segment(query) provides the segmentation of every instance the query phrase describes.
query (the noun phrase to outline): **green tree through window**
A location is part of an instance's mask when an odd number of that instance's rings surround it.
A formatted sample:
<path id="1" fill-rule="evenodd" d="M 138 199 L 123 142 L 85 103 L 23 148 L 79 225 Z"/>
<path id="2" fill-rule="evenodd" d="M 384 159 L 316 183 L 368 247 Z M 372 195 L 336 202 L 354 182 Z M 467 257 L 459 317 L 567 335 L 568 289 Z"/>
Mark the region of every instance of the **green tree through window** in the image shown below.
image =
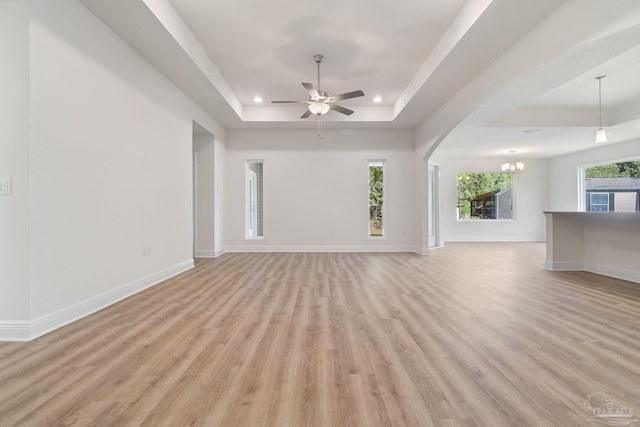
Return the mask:
<path id="1" fill-rule="evenodd" d="M 512 219 L 513 202 L 512 189 L 512 173 L 461 173 L 457 175 L 457 207 L 458 219 Z"/>
<path id="2" fill-rule="evenodd" d="M 383 236 L 383 231 L 384 196 L 384 161 L 369 161 L 369 236 Z"/>
<path id="3" fill-rule="evenodd" d="M 629 177 L 633 177 L 635 178 L 640 177 L 640 160 L 628 161 L 594 166 L 586 169 L 586 178 L 608 178 Z"/>

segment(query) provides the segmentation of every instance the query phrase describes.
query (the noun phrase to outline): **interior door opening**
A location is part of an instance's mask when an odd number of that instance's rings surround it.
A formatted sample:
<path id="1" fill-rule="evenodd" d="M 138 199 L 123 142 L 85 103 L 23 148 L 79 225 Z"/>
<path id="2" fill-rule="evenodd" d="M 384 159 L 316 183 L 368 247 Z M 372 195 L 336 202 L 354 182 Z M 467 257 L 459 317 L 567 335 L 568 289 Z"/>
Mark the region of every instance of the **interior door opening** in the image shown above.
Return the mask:
<path id="1" fill-rule="evenodd" d="M 194 121 L 193 124 L 192 151 L 192 254 L 194 258 L 201 257 L 215 257 L 214 240 L 214 176 L 215 171 L 214 154 L 214 135 Z"/>

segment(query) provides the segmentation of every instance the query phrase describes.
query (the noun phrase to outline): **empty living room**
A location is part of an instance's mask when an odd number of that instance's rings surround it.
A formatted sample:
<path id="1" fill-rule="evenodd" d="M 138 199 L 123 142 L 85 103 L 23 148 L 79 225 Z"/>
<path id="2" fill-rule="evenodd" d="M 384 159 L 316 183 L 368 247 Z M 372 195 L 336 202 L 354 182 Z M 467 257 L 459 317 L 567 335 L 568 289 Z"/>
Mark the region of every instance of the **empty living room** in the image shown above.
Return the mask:
<path id="1" fill-rule="evenodd" d="M 640 401 L 640 6 L 636 0 L 421 0 L 336 2 L 149 0 L 0 0 L 0 426 L 548 426 L 635 425 Z"/>

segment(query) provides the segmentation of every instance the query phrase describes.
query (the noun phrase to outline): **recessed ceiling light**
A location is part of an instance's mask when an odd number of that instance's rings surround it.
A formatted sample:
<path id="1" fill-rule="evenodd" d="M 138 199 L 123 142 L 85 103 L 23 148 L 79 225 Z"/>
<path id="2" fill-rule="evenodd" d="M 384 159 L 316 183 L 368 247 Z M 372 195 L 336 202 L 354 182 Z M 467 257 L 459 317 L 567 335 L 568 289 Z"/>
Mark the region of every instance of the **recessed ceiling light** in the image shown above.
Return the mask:
<path id="1" fill-rule="evenodd" d="M 254 96 L 253 100 L 254 100 L 255 103 L 262 103 L 263 101 L 262 97 L 258 96 Z"/>
<path id="2" fill-rule="evenodd" d="M 382 97 L 379 95 L 378 95 L 374 97 L 373 100 L 376 103 L 378 103 L 382 101 Z"/>

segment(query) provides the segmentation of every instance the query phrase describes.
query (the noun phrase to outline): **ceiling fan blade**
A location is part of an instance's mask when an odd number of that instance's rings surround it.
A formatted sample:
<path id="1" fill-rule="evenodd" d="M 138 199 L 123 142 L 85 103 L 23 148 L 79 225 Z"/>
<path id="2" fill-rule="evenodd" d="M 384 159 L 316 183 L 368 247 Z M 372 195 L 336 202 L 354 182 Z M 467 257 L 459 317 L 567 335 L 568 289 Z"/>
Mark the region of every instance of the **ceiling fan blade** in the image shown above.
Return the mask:
<path id="1" fill-rule="evenodd" d="M 335 104 L 328 104 L 332 110 L 333 110 L 346 115 L 351 115 L 354 111 Z"/>
<path id="2" fill-rule="evenodd" d="M 307 109 L 300 118 L 300 119 L 304 119 L 308 118 L 311 114 L 311 111 Z"/>
<path id="3" fill-rule="evenodd" d="M 271 103 L 289 103 L 302 104 L 306 104 L 309 102 L 307 101 L 271 101 Z"/>
<path id="4" fill-rule="evenodd" d="M 331 102 L 359 97 L 364 96 L 364 92 L 361 90 L 356 90 L 358 91 L 354 91 L 342 94 L 331 96 L 326 99 L 326 102 Z"/>
<path id="5" fill-rule="evenodd" d="M 311 83 L 305 83 L 303 82 L 302 84 L 310 96 L 312 98 L 318 99 L 319 95 L 317 91 Z"/>

